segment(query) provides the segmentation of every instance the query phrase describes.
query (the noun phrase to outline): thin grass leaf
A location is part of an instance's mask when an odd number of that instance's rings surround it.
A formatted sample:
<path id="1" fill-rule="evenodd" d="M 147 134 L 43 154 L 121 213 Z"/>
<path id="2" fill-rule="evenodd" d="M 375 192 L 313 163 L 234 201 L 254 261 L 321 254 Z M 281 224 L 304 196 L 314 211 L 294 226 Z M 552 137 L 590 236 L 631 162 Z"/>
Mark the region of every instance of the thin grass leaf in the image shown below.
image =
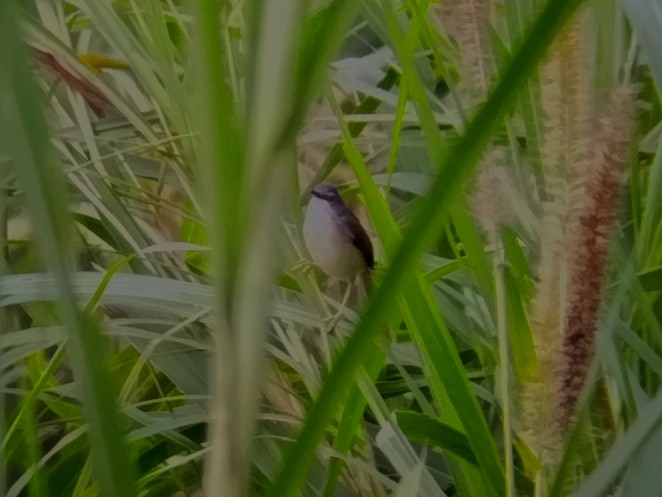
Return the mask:
<path id="1" fill-rule="evenodd" d="M 52 379 L 52 377 L 64 357 L 65 346 L 61 342 L 54 355 L 50 360 L 46 369 L 41 374 L 38 380 L 34 384 L 30 385 L 28 396 L 22 399 L 21 406 L 14 418 L 11 424 L 6 431 L 5 436 L 0 444 L 0 452 L 4 452 L 12 437 L 23 421 L 24 417 L 34 416 L 34 405 L 37 399 L 46 386 L 47 382 Z"/>
<path id="2" fill-rule="evenodd" d="M 404 433 L 413 441 L 432 447 L 438 448 L 452 453 L 472 464 L 477 466 L 477 460 L 470 446 L 466 435 L 432 417 L 413 411 L 397 411 L 396 416 L 398 424 Z M 525 495 L 532 495 L 534 490 L 534 483 L 522 473 L 518 471 L 515 474 L 515 484 L 518 490 Z"/>
<path id="3" fill-rule="evenodd" d="M 618 441 L 598 467 L 572 495 L 576 497 L 601 497 L 606 493 L 612 483 L 633 460 L 633 456 L 662 425 L 662 394 L 658 394 L 649 404 L 642 409 L 637 419 L 622 438 Z M 655 473 L 659 473 L 659 465 L 648 468 Z"/>
<path id="4" fill-rule="evenodd" d="M 429 446 L 447 450 L 472 464 L 477 465 L 478 462 L 469 443 L 467 436 L 463 433 L 431 417 L 424 414 L 412 411 L 397 411 L 396 416 L 398 424 L 404 433 L 412 440 Z"/>
<path id="5" fill-rule="evenodd" d="M 662 27 L 662 5 L 656 0 L 620 0 L 622 5 L 629 18 L 636 33 L 643 51 L 646 55 L 658 89 L 658 95 L 662 94 L 662 55 L 659 51 L 659 34 Z"/>
<path id="6" fill-rule="evenodd" d="M 318 35 L 325 39 L 325 43 L 298 44 L 298 38 L 309 36 L 308 28 L 315 24 L 306 21 L 300 0 L 292 0 L 283 5 L 255 2 L 247 11 L 252 59 L 248 61 L 247 102 L 243 108 L 237 105 L 244 92 L 226 83 L 232 80 L 232 64 L 223 60 L 223 54 L 232 56 L 232 46 L 226 41 L 219 43 L 218 33 L 226 29 L 223 2 L 200 2 L 197 23 L 201 34 L 197 48 L 204 57 L 198 68 L 200 94 L 210 96 L 211 105 L 206 104 L 200 115 L 202 169 L 211 214 L 210 232 L 215 258 L 218 297 L 216 306 L 218 326 L 215 366 L 213 373 L 214 389 L 210 438 L 214 444 L 209 456 L 206 486 L 210 493 L 240 494 L 245 483 L 250 462 L 250 442 L 253 432 L 252 420 L 257 411 L 258 391 L 262 374 L 263 346 L 267 322 L 268 284 L 272 281 L 274 257 L 264 257 L 264 246 L 274 247 L 284 191 L 295 163 L 294 136 L 326 70 L 327 63 L 342 38 L 355 6 L 350 2 L 332 2 L 329 7 L 332 16 L 321 16 Z M 244 112 L 252 118 L 244 121 Z"/>
<path id="7" fill-rule="evenodd" d="M 14 482 L 5 495 L 5 497 L 18 497 L 23 494 L 22 491 L 28 484 L 34 472 L 39 471 L 45 466 L 48 461 L 52 459 L 68 446 L 72 444 L 87 432 L 87 427 L 79 427 L 62 437 L 47 453 L 42 456 L 37 465 L 30 468 L 26 471 Z"/>
<path id="8" fill-rule="evenodd" d="M 651 165 L 648 193 L 642 218 L 639 244 L 637 248 L 637 255 L 640 263 L 644 268 L 649 259 L 655 260 L 655 256 L 656 252 L 655 247 L 660 247 L 660 236 L 662 236 L 659 220 L 662 209 L 662 199 L 660 195 L 656 195 L 655 192 L 662 191 L 662 139 L 659 139 L 655 157 Z"/>
<path id="9" fill-rule="evenodd" d="M 5 256 L 7 252 L 8 242 L 7 238 L 8 232 L 9 210 L 9 196 L 3 181 L 0 188 L 0 247 L 3 247 L 0 251 L 0 279 L 10 271 L 10 266 Z M 0 345 L 6 337 L 6 334 L 14 329 L 11 314 L 9 310 L 4 308 L 0 308 Z M 0 450 L 0 495 L 4 495 L 7 488 L 7 470 L 6 457 L 4 453 Z M 6 399 L 4 392 L 0 391 L 0 419 L 5 419 L 7 406 Z M 10 175 L 6 164 L 0 164 L 0 174 L 7 179 Z M 6 374 L 10 369 L 4 363 L 0 354 L 0 371 L 3 371 L 3 376 L 10 376 Z M 6 435 L 5 422 L 0 422 L 0 439 L 4 439 Z M 4 387 L 4 381 L 0 384 L 0 388 Z"/>
<path id="10" fill-rule="evenodd" d="M 633 458 L 629 465 L 623 479 L 622 496 L 637 496 L 656 495 L 662 487 L 662 472 L 659 471 L 659 449 L 662 445 L 662 423 L 658 423 L 656 429 L 650 433 L 650 435 L 644 443 L 637 451 L 633 453 Z"/>
<path id="11" fill-rule="evenodd" d="M 491 440 L 491 436 L 462 367 L 454 343 L 439 311 L 429 286 L 425 284 L 422 276 L 417 272 L 413 283 L 407 284 L 402 294 L 403 317 L 410 333 L 414 338 L 425 360 L 423 364 L 424 370 L 431 387 L 438 411 L 444 420 L 457 428 L 462 427 L 477 439 Z M 337 114 L 343 134 L 345 153 L 358 179 L 366 198 L 369 211 L 382 241 L 388 259 L 392 257 L 401 235 L 399 230 L 389 211 L 385 201 L 380 195 L 371 179 L 367 168 L 354 144 L 340 113 L 337 108 Z M 472 468 L 468 467 L 461 461 L 454 466 L 454 475 L 458 485 L 464 493 L 483 494 L 489 492 L 489 483 Z M 494 449 L 493 456 L 498 468 L 498 455 Z M 491 450 L 485 446 L 482 450 Z"/>
<path id="12" fill-rule="evenodd" d="M 137 274 L 117 273 L 109 282 L 100 299 L 101 304 L 155 311 L 187 318 L 213 304 L 213 287 L 205 284 Z M 7 276 L 0 278 L 0 306 L 57 300 L 58 294 L 53 275 L 44 273 L 33 273 Z M 274 300 L 271 305 L 275 317 L 293 321 L 304 326 L 315 328 L 323 328 L 316 314 L 298 303 Z M 91 298 L 103 278 L 103 274 L 95 272 L 77 272 L 69 274 L 76 298 L 87 301 Z M 350 330 L 349 325 L 343 320 L 337 324 L 341 331 L 346 332 Z"/>
<path id="13" fill-rule="evenodd" d="M 337 434 L 333 442 L 332 448 L 340 455 L 346 455 L 349 451 L 357 438 L 357 432 L 363 424 L 363 415 L 367 402 L 359 387 L 356 384 L 350 393 L 338 426 Z M 344 458 L 334 457 L 329 462 L 326 472 L 324 485 L 321 493 L 322 497 L 333 497 L 345 464 Z M 367 361 L 365 370 L 373 382 L 383 366 L 386 356 L 379 348 L 375 348 L 373 358 Z"/>
<path id="14" fill-rule="evenodd" d="M 131 255 L 123 258 L 114 264 L 106 271 L 97 288 L 85 307 L 86 312 L 90 313 L 93 312 L 98 305 L 105 291 L 113 277 L 117 272 L 126 266 L 126 264 L 135 256 Z"/>
<path id="15" fill-rule="evenodd" d="M 282 135 L 284 143 L 291 139 L 291 134 L 297 131 L 308 107 L 317 94 L 326 78 L 326 72 L 331 59 L 338 49 L 352 23 L 359 11 L 360 3 L 350 0 L 332 0 L 305 24 L 302 34 L 301 50 L 298 56 L 299 60 L 295 82 L 294 95 L 298 95 L 297 104 L 291 110 L 287 121 L 288 125 Z"/>
<path id="16" fill-rule="evenodd" d="M 301 197 L 302 202 L 306 202 L 309 197 L 311 189 L 316 185 L 326 179 L 333 170 L 340 162 L 344 156 L 341 142 L 336 142 L 327 155 L 325 161 L 315 174 L 313 178 L 302 192 Z M 372 115 L 378 108 L 382 102 L 377 98 L 373 96 L 367 96 L 358 104 L 349 104 L 345 111 L 346 114 L 351 114 Z M 385 91 L 390 89 L 397 81 L 399 77 L 398 73 L 391 67 L 384 77 L 378 84 L 378 88 Z M 359 136 L 367 124 L 366 122 L 352 122 L 349 126 L 351 135 L 355 137 Z"/>
<path id="17" fill-rule="evenodd" d="M 23 184 L 46 262 L 54 274 L 60 296 L 59 305 L 63 320 L 69 331 L 69 348 L 75 373 L 83 390 L 83 404 L 89 424 L 90 446 L 100 490 L 109 497 L 131 496 L 136 494 L 131 463 L 127 458 L 115 402 L 114 386 L 106 369 L 103 338 L 97 323 L 78 310 L 68 276 L 71 265 L 70 235 L 72 223 L 66 208 L 65 186 L 52 151 L 46 125 L 39 102 L 40 98 L 27 66 L 27 52 L 18 31 L 19 19 L 14 1 L 2 2 L 0 14 L 0 44 L 1 58 L 8 64 L 0 77 L 0 95 L 3 111 L 2 129 L 15 161 L 17 175 Z"/>

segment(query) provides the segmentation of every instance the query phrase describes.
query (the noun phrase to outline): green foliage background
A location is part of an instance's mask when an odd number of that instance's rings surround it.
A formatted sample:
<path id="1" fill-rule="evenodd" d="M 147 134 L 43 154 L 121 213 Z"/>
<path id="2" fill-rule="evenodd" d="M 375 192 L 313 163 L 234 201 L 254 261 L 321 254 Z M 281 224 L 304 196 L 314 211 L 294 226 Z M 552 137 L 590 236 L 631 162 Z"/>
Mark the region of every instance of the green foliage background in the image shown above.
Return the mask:
<path id="1" fill-rule="evenodd" d="M 658 452 L 662 442 L 662 340 L 661 113 L 662 57 L 656 47 L 662 27 L 662 9 L 655 0 L 567 0 L 490 2 L 489 50 L 494 65 L 487 98 L 468 98 L 460 46 L 429 15 L 436 6 L 425 0 L 244 0 L 4 1 L 0 3 L 0 221 L 3 251 L 0 264 L 0 495 L 148 496 L 205 495 L 471 495 L 658 495 L 662 486 Z M 513 391 L 535 361 L 529 311 L 542 244 L 523 226 L 507 227 L 493 244 L 470 211 L 475 174 L 488 147 L 501 146 L 514 158 L 509 171 L 534 218 L 545 180 L 541 162 L 544 134 L 540 68 L 552 43 L 579 10 L 585 13 L 597 54 L 592 85 L 598 93 L 620 83 L 636 83 L 641 103 L 627 167 L 627 186 L 612 240 L 598 326 L 596 353 L 571 432 L 566 436 L 558 469 L 550 477 L 518 433 Z M 341 306 L 341 296 L 310 263 L 299 230 L 309 187 L 328 177 L 346 186 L 345 197 L 362 204 L 380 254 L 375 286 L 361 309 Z"/>

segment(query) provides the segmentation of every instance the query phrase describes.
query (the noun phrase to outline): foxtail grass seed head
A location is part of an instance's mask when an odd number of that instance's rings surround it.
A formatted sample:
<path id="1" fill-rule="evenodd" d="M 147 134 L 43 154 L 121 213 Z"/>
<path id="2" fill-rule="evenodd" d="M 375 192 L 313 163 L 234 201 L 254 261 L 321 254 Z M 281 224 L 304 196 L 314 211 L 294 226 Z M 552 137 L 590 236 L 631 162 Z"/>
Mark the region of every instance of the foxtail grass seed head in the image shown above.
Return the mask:
<path id="1" fill-rule="evenodd" d="M 608 108 L 602 110 L 593 85 L 595 48 L 586 42 L 586 19 L 580 14 L 565 27 L 552 47 L 541 71 L 543 119 L 542 153 L 545 191 L 539 234 L 540 256 L 536 270 L 536 287 L 530 309 L 531 323 L 538 367 L 535 381 L 522 382 L 518 390 L 518 400 L 522 413 L 517 422 L 519 432 L 546 469 L 554 468 L 560 460 L 566 437 L 572 422 L 593 356 L 603 275 L 607 264 L 609 240 L 617 214 L 624 168 L 634 125 L 635 109 L 632 89 L 624 87 L 613 90 Z"/>
<path id="2" fill-rule="evenodd" d="M 609 242 L 617 216 L 621 191 L 635 119 L 635 102 L 633 89 L 625 86 L 613 90 L 610 105 L 601 118 L 592 149 L 590 165 L 587 171 L 584 201 L 577 219 L 573 225 L 575 245 L 569 255 L 569 269 L 563 337 L 555 365 L 555 373 L 558 407 L 556 416 L 564 430 L 570 426 L 594 352 L 594 345 L 601 295 L 602 282 L 608 260 Z"/>
<path id="3" fill-rule="evenodd" d="M 455 40 L 461 55 L 462 87 L 477 99 L 482 101 L 490 87 L 493 73 L 493 62 L 490 48 L 489 31 L 489 9 L 490 3 L 486 0 L 447 0 L 433 8 L 433 14 L 445 28 L 449 36 Z"/>

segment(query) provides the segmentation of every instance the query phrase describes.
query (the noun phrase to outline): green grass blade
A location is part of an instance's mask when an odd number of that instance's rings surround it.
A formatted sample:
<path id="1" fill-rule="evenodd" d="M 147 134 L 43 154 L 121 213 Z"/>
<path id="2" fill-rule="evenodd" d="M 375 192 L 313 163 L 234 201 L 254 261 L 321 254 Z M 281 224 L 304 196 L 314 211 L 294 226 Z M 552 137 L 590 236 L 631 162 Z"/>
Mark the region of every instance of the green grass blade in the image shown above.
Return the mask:
<path id="1" fill-rule="evenodd" d="M 20 20 L 13 1 L 0 3 L 0 57 L 6 65 L 0 76 L 0 96 L 3 110 L 2 131 L 7 140 L 6 145 L 14 159 L 15 171 L 25 191 L 40 245 L 47 267 L 53 272 L 60 296 L 59 305 L 62 319 L 69 333 L 68 349 L 76 378 L 81 388 L 84 410 L 89 426 L 90 445 L 100 491 L 104 496 L 115 497 L 137 495 L 130 461 L 117 414 L 115 387 L 107 370 L 104 351 L 105 342 L 97 323 L 78 309 L 68 276 L 71 265 L 72 253 L 70 249 L 72 222 L 66 209 L 67 204 L 63 176 L 54 157 L 46 124 L 41 107 L 41 98 L 32 79 L 28 65 L 28 53 L 20 38 L 19 30 Z"/>
<path id="2" fill-rule="evenodd" d="M 321 182 L 326 178 L 344 157 L 342 143 L 338 142 L 333 145 L 324 162 L 306 188 L 302 193 L 301 198 L 304 203 L 309 197 L 311 188 Z M 359 104 L 354 105 L 352 102 L 348 102 L 345 112 L 351 114 L 369 114 L 375 111 L 382 102 L 375 97 L 369 96 L 362 100 Z M 384 90 L 388 90 L 395 84 L 398 79 L 398 73 L 391 67 L 383 78 L 376 87 Z M 359 122 L 352 122 L 349 126 L 352 137 L 358 137 L 365 127 L 367 123 Z"/>
<path id="3" fill-rule="evenodd" d="M 662 27 L 662 5 L 656 0 L 620 0 L 622 5 L 630 20 L 638 38 L 642 48 L 649 61 L 651 71 L 657 85 L 658 95 L 662 95 L 662 55 L 659 50 L 659 34 Z"/>
<path id="4" fill-rule="evenodd" d="M 358 385 L 354 385 L 344 409 L 333 444 L 333 449 L 340 454 L 347 454 L 357 437 L 357 432 L 363 424 L 363 415 L 367 402 Z M 327 469 L 323 489 L 321 493 L 322 497 L 333 497 L 345 464 L 343 458 L 332 458 Z M 366 372 L 373 382 L 376 378 L 384 363 L 386 356 L 379 348 L 374 348 L 372 357 L 366 363 Z"/>
<path id="5" fill-rule="evenodd" d="M 658 394 L 646 407 L 642 409 L 637 419 L 622 438 L 618 441 L 598 467 L 572 496 L 579 497 L 600 497 L 607 493 L 613 481 L 620 476 L 623 470 L 632 460 L 633 456 L 645 443 L 662 425 L 662 394 Z M 650 469 L 659 472 L 659 464 Z"/>
<path id="6" fill-rule="evenodd" d="M 662 190 L 662 140 L 660 140 L 657 149 L 655 157 L 651 165 L 648 193 L 642 219 L 639 243 L 637 249 L 637 256 L 642 267 L 644 268 L 649 258 L 655 260 L 656 253 L 659 254 L 655 249 L 655 231 L 659 229 L 659 220 L 662 209 L 662 197 L 654 193 Z"/>
<path id="7" fill-rule="evenodd" d="M 7 260 L 8 248 L 7 242 L 9 215 L 9 196 L 3 180 L 0 187 L 0 279 L 10 272 L 10 266 Z M 0 311 L 0 342 L 4 334 L 13 330 L 12 313 L 7 309 L 1 306 Z M 4 452 L 0 450 L 0 495 L 5 495 L 7 486 L 7 469 L 6 458 Z M 0 420 L 4 420 L 6 416 L 7 405 L 5 393 L 0 391 Z M 0 165 L 0 174 L 4 179 L 9 177 L 9 169 L 7 165 Z M 0 439 L 5 440 L 7 430 L 4 422 L 0 422 Z M 2 365 L 0 360 L 0 367 L 5 373 L 10 369 Z"/>
<path id="8" fill-rule="evenodd" d="M 477 460 L 470 445 L 466 435 L 452 427 L 424 414 L 412 411 L 398 411 L 396 414 L 398 424 L 407 437 L 414 441 L 433 447 L 437 447 L 446 450 L 471 463 L 477 466 Z"/>
<path id="9" fill-rule="evenodd" d="M 472 450 L 467 437 L 464 433 L 458 431 L 452 427 L 424 414 L 412 411 L 397 411 L 396 415 L 399 426 L 409 439 L 416 442 L 448 451 L 472 464 L 477 466 L 477 460 Z M 522 473 L 515 472 L 515 482 L 517 489 L 525 495 L 532 495 L 534 490 L 533 482 Z"/>
<path id="10" fill-rule="evenodd" d="M 239 324 L 235 322 L 234 309 L 241 299 L 237 297 L 243 245 L 250 218 L 248 212 L 242 212 L 242 196 L 248 176 L 242 172 L 245 156 L 245 129 L 231 82 L 231 48 L 227 42 L 227 27 L 224 13 L 230 6 L 228 1 L 195 1 L 195 35 L 192 45 L 191 67 L 195 75 L 191 104 L 197 109 L 194 124 L 199 132 L 197 152 L 198 182 L 204 194 L 208 216 L 209 244 L 214 248 L 211 259 L 212 275 L 215 279 L 214 306 L 216 317 L 213 331 L 214 349 L 209 376 L 211 380 L 211 393 L 208 409 L 211 414 L 207 431 L 210 450 L 207 456 L 204 483 L 207 491 L 213 494 L 220 494 L 222 485 L 224 495 L 239 496 L 243 491 L 250 448 L 244 445 L 247 434 L 253 430 L 253 411 L 240 414 L 246 407 L 236 392 L 248 393 L 237 377 L 240 358 L 250 361 L 248 367 L 256 360 L 250 350 L 240 352 Z M 256 309 L 256 314 L 262 315 L 262 309 Z"/>
<path id="11" fill-rule="evenodd" d="M 198 1 L 197 82 L 199 113 L 201 179 L 206 190 L 210 214 L 209 229 L 217 287 L 217 340 L 213 372 L 214 386 L 211 405 L 210 440 L 212 444 L 205 479 L 206 490 L 212 494 L 240 495 L 248 477 L 253 421 L 258 408 L 258 392 L 262 377 L 264 344 L 268 318 L 270 283 L 275 279 L 274 264 L 276 257 L 265 257 L 265 246 L 277 253 L 278 229 L 283 197 L 296 160 L 294 138 L 326 73 L 328 63 L 345 35 L 356 8 L 354 2 L 335 0 L 312 20 L 306 18 L 307 13 L 301 0 L 277 3 L 256 1 L 247 4 L 245 26 L 241 26 L 242 38 L 248 39 L 245 87 L 232 86 L 234 44 L 228 39 L 230 3 Z M 324 39 L 326 43 L 300 42 L 315 35 Z"/>
<path id="12" fill-rule="evenodd" d="M 457 350 L 449 331 L 445 324 L 431 290 L 420 273 L 416 272 L 415 281 L 406 284 L 402 293 L 402 314 L 408 329 L 417 344 L 424 358 L 423 367 L 441 418 L 457 429 L 463 428 L 470 435 L 473 445 L 486 454 L 482 459 L 485 471 L 482 475 L 463 461 L 452 464 L 456 482 L 462 493 L 484 495 L 490 493 L 490 484 L 495 491 L 503 486 L 503 473 L 496 448 L 491 442 L 492 437 L 462 366 Z M 385 248 L 387 257 L 392 257 L 401 239 L 400 231 L 387 206 L 371 179 L 369 172 L 353 142 L 347 126 L 338 109 L 337 116 L 343 133 L 345 153 L 358 179 L 367 201 L 368 209 Z"/>
<path id="13" fill-rule="evenodd" d="M 452 461 L 453 473 L 457 484 L 463 493 L 483 495 L 499 495 L 504 485 L 504 477 L 503 468 L 490 431 L 462 365 L 458 351 L 450 332 L 439 311 L 431 289 L 419 275 L 414 282 L 404 284 L 402 293 L 407 296 L 403 308 L 404 319 L 419 348 L 424 359 L 424 368 L 441 420 L 454 428 L 465 432 L 475 454 L 477 449 L 483 452 L 477 457 L 481 471 L 467 464 L 464 460 Z"/>
<path id="14" fill-rule="evenodd" d="M 325 81 L 328 64 L 345 37 L 349 28 L 359 11 L 360 3 L 352 0 L 332 0 L 328 5 L 305 23 L 302 33 L 302 39 L 294 90 L 293 94 L 297 96 L 297 100 L 290 112 L 288 124 L 282 135 L 286 142 L 289 134 L 298 130 L 309 105 L 315 97 Z M 323 43 L 318 42 L 323 39 Z"/>

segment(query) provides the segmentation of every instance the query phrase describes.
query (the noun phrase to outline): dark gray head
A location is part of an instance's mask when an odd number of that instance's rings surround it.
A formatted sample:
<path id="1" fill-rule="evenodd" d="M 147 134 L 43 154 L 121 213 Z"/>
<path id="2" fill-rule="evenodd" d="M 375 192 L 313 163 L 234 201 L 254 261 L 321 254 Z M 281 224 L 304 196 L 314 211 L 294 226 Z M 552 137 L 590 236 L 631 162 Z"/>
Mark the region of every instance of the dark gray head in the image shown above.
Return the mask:
<path id="1" fill-rule="evenodd" d="M 331 202 L 342 202 L 342 199 L 337 188 L 329 183 L 321 183 L 314 188 L 311 192 L 312 195 L 317 198 Z"/>

